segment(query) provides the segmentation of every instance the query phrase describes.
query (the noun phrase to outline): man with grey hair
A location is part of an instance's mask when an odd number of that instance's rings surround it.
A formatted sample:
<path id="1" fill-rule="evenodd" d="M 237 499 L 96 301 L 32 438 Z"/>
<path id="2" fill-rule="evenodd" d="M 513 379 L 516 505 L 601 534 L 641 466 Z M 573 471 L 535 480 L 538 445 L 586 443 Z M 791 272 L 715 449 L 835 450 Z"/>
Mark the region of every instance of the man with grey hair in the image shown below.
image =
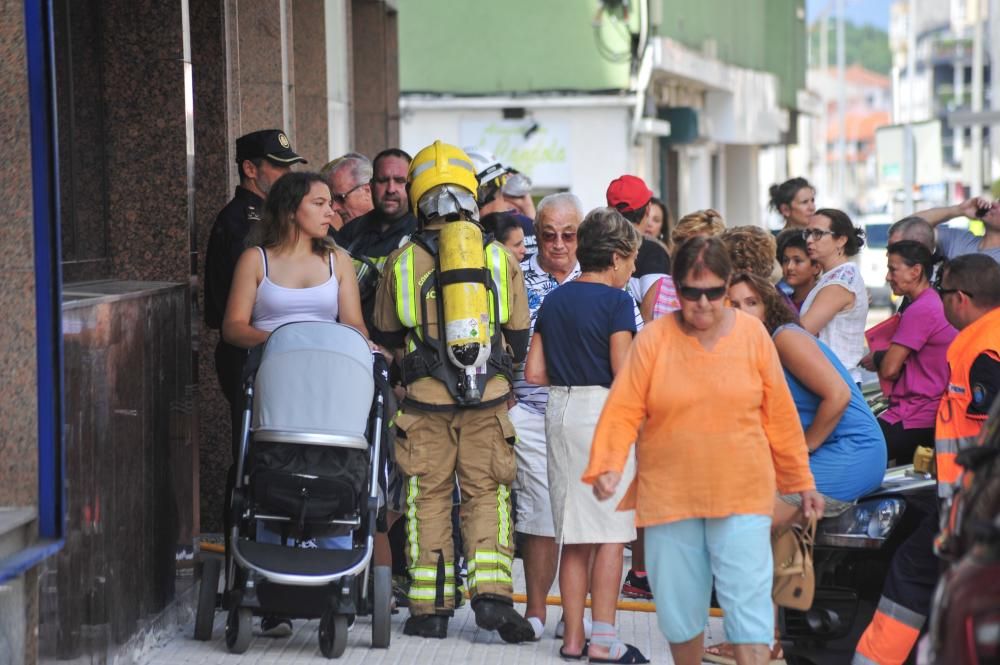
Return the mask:
<path id="1" fill-rule="evenodd" d="M 933 226 L 921 216 L 912 215 L 900 219 L 889 227 L 887 242 L 889 246 L 899 241 L 910 240 L 921 243 L 931 251 L 934 261 L 930 280 L 932 285 L 937 283 L 941 267 L 945 261 L 945 257 L 935 252 L 935 234 Z M 897 313 L 902 313 L 911 302 L 908 296 L 904 296 L 897 309 Z"/>
<path id="2" fill-rule="evenodd" d="M 926 220 L 919 216 L 913 215 L 902 218 L 888 228 L 888 245 L 904 240 L 913 240 L 921 243 L 933 252 L 935 246 L 934 229 Z"/>
<path id="3" fill-rule="evenodd" d="M 350 152 L 322 166 L 320 173 L 330 188 L 332 209 L 338 214 L 340 221 L 338 226 L 335 218 L 335 229 L 330 229 L 335 241 L 344 246 L 352 240 L 356 227 L 352 228 L 353 221 L 374 209 L 370 184 L 373 176 L 372 164 L 368 158 L 356 152 Z"/>
<path id="4" fill-rule="evenodd" d="M 524 566 L 527 600 L 525 618 L 531 623 L 537 639 L 542 635 L 546 614 L 546 598 L 555 578 L 558 562 L 558 547 L 556 543 L 549 493 L 544 415 L 548 397 L 548 388 L 528 383 L 524 377 L 524 364 L 515 368 L 513 389 L 518 403 L 508 412 L 519 439 L 515 449 L 518 463 L 513 487 L 518 502 L 514 529 L 523 535 L 521 552 Z M 535 226 L 538 242 L 537 252 L 526 259 L 521 265 L 527 290 L 532 332 L 538 311 L 546 295 L 560 285 L 579 276 L 580 270 L 576 257 L 577 229 L 584 216 L 581 201 L 572 193 L 558 193 L 544 197 L 538 205 Z"/>

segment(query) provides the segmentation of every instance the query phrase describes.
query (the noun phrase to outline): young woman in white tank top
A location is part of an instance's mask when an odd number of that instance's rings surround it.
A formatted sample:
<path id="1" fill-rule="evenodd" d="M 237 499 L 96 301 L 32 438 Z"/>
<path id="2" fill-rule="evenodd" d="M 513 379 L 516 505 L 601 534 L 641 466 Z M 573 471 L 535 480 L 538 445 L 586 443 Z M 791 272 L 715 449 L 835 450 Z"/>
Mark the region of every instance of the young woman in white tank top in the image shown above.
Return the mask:
<path id="1" fill-rule="evenodd" d="M 274 184 L 268 194 L 260 230 L 250 236 L 259 239 L 259 246 L 244 250 L 236 266 L 222 329 L 224 341 L 239 347 L 250 348 L 264 342 L 272 330 L 285 323 L 300 321 L 338 321 L 356 328 L 368 336 L 363 319 L 359 292 L 353 264 L 348 254 L 334 244 L 327 234 L 334 216 L 329 187 L 317 173 L 299 172 L 285 175 Z"/>
<path id="2" fill-rule="evenodd" d="M 849 261 L 850 257 L 856 255 L 864 243 L 864 233 L 854 226 L 847 214 L 835 209 L 820 209 L 812 216 L 808 226 L 803 232 L 806 238 L 808 257 L 821 265 L 823 273 L 816 285 L 803 302 L 800 317 L 801 326 L 815 335 L 828 346 L 847 369 L 856 382 L 861 382 L 862 371 L 858 364 L 865 352 L 864 334 L 868 310 L 868 298 L 863 279 L 857 266 Z"/>

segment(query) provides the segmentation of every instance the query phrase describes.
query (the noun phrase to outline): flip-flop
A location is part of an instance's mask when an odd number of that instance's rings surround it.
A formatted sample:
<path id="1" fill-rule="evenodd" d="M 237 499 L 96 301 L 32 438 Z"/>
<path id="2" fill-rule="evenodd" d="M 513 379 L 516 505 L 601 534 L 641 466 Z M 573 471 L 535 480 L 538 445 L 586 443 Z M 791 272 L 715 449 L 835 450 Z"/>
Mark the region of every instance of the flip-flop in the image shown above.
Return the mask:
<path id="1" fill-rule="evenodd" d="M 565 661 L 580 661 L 587 657 L 588 651 L 588 643 L 585 642 L 580 654 L 570 654 L 565 652 L 563 647 L 559 647 L 559 656 Z"/>
<path id="2" fill-rule="evenodd" d="M 589 657 L 589 663 L 622 664 L 628 665 L 635 664 L 644 664 L 650 662 L 634 645 L 626 644 L 626 651 L 619 659 Z"/>

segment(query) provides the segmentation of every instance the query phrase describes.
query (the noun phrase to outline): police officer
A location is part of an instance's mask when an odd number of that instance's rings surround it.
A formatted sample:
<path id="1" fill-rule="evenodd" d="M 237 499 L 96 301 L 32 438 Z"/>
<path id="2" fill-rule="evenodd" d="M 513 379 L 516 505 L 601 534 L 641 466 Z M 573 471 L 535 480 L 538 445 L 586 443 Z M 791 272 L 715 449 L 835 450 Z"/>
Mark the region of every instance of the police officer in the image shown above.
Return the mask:
<path id="1" fill-rule="evenodd" d="M 448 621 L 455 607 L 456 589 L 451 517 L 452 492 L 457 474 L 461 497 L 461 526 L 465 547 L 472 606 L 479 628 L 498 631 L 503 640 L 514 643 L 534 639 L 534 629 L 513 609 L 511 572 L 514 538 L 510 508 L 510 484 L 514 477 L 514 431 L 507 412 L 512 362 L 522 362 L 527 348 L 529 321 L 525 284 L 518 264 L 500 244 L 492 241 L 482 246 L 484 268 L 441 271 L 442 259 L 450 250 L 438 245 L 447 224 L 478 220 L 476 172 L 469 156 L 454 146 L 437 142 L 416 154 L 408 171 L 410 203 L 421 227 L 408 243 L 388 257 L 376 298 L 374 322 L 387 346 L 403 350 L 403 379 L 407 393 L 395 422 L 400 431 L 396 444 L 396 461 L 405 476 L 406 552 L 412 583 L 409 591 L 410 613 L 403 630 L 406 635 L 446 638 Z M 445 319 L 442 293 L 447 284 L 474 282 L 488 289 L 490 306 L 474 318 L 488 327 L 491 351 L 488 361 L 472 378 L 449 359 L 445 341 L 452 334 L 451 321 Z"/>
<path id="2" fill-rule="evenodd" d="M 205 294 L 204 321 L 209 328 L 221 329 L 236 263 L 245 248 L 245 241 L 253 223 L 259 220 L 265 198 L 273 183 L 290 171 L 292 164 L 307 161 L 293 151 L 285 133 L 277 128 L 248 133 L 236 140 L 236 160 L 240 175 L 240 183 L 236 188 L 234 197 L 219 213 L 211 230 L 205 263 Z M 221 337 L 215 352 L 217 374 L 224 394 L 230 405 L 234 459 L 237 453 L 243 406 L 241 396 L 241 374 L 246 351 L 222 342 Z"/>

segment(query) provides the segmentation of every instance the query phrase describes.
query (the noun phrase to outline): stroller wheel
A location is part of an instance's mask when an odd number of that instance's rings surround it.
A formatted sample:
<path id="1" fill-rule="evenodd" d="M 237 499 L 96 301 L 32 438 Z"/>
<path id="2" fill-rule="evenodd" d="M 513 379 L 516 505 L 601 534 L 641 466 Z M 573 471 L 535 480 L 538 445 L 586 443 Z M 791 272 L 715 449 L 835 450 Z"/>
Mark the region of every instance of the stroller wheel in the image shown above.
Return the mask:
<path id="1" fill-rule="evenodd" d="M 336 614 L 331 610 L 326 610 L 321 619 L 319 629 L 319 643 L 321 652 L 327 659 L 338 658 L 346 651 L 348 627 L 347 616 L 342 614 Z"/>
<path id="2" fill-rule="evenodd" d="M 231 653 L 241 654 L 247 652 L 252 636 L 252 613 L 250 609 L 235 606 L 230 609 L 227 619 L 225 635 L 227 647 Z"/>
<path id="3" fill-rule="evenodd" d="M 216 606 L 216 598 L 221 567 L 221 560 L 215 556 L 207 556 L 202 560 L 201 585 L 199 591 L 194 630 L 194 640 L 207 641 L 211 640 Z"/>
<path id="4" fill-rule="evenodd" d="M 373 595 L 371 604 L 372 610 L 372 648 L 388 648 L 390 644 L 391 630 L 392 573 L 391 566 L 374 566 L 373 571 Z"/>

